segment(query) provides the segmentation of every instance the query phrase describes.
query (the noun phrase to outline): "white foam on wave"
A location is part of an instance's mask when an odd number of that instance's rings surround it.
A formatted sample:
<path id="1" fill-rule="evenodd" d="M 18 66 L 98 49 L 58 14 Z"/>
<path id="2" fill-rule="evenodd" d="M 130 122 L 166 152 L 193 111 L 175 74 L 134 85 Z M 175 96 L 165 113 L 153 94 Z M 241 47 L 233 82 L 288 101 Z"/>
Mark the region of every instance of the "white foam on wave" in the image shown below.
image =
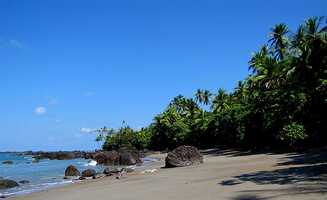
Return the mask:
<path id="1" fill-rule="evenodd" d="M 96 166 L 97 165 L 97 161 L 93 160 L 91 160 L 86 164 L 84 165 L 87 166 Z"/>

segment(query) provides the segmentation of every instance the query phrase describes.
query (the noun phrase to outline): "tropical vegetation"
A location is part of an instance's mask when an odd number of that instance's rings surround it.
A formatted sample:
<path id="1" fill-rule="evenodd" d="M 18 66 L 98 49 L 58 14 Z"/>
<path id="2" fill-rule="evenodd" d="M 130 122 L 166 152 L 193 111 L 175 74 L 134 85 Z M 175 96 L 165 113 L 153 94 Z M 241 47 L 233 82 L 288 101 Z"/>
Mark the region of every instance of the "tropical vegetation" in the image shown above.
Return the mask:
<path id="1" fill-rule="evenodd" d="M 163 112 L 154 117 L 153 122 L 147 127 L 138 130 L 134 130 L 125 124 L 118 130 L 103 131 L 107 134 L 99 139 L 104 139 L 103 149 L 115 149 L 122 145 L 143 149 L 165 150 L 173 148 L 183 144 L 193 145 L 202 148 L 213 147 L 217 145 L 223 145 L 243 147 L 254 149 L 288 149 L 297 150 L 310 147 L 322 146 L 327 144 L 327 88 L 327 31 L 326 20 L 323 16 L 307 19 L 294 33 L 284 24 L 278 24 L 272 28 L 269 40 L 252 57 L 249 62 L 250 75 L 238 83 L 236 88 L 230 92 L 220 89 L 213 93 L 204 89 L 198 89 L 193 97 L 187 97 L 179 95 L 172 100 Z"/>

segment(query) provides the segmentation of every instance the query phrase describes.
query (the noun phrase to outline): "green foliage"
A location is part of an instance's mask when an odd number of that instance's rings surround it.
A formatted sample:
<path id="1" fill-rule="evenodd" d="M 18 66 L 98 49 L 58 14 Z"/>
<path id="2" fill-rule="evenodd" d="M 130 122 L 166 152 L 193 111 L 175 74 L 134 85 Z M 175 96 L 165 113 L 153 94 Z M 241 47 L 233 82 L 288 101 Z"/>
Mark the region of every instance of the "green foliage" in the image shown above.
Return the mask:
<path id="1" fill-rule="evenodd" d="M 293 122 L 285 126 L 284 127 L 282 130 L 280 136 L 279 134 L 279 139 L 282 141 L 286 142 L 287 145 L 293 148 L 294 148 L 296 144 L 302 141 L 307 138 L 307 135 L 306 135 L 304 126 L 296 123 L 297 122 Z"/>

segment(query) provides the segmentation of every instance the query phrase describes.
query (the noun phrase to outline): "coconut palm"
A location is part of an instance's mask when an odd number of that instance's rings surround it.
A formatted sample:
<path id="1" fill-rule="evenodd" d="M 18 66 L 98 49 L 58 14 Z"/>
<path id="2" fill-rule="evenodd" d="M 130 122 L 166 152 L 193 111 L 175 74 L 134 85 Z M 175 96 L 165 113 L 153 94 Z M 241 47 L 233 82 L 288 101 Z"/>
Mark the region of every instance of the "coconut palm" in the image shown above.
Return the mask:
<path id="1" fill-rule="evenodd" d="M 275 58 L 279 60 L 283 60 L 287 50 L 288 40 L 288 38 L 286 34 L 290 32 L 285 24 L 277 24 L 272 30 L 271 36 L 269 41 L 274 53 Z"/>
<path id="2" fill-rule="evenodd" d="M 225 90 L 224 90 L 220 88 L 218 91 L 217 95 L 214 98 L 212 104 L 212 110 L 215 112 L 219 112 L 224 110 L 228 108 L 229 108 L 230 97 Z"/>

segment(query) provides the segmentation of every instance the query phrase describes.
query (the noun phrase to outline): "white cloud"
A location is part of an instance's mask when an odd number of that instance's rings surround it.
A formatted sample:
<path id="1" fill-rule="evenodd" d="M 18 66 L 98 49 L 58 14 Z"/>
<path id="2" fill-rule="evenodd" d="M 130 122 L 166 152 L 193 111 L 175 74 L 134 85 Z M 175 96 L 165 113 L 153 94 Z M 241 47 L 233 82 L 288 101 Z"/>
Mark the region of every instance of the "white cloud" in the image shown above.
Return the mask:
<path id="1" fill-rule="evenodd" d="M 38 107 L 37 106 L 34 110 L 34 113 L 37 115 L 42 115 L 46 114 L 47 111 L 45 107 L 41 106 Z"/>
<path id="2" fill-rule="evenodd" d="M 9 44 L 13 47 L 18 48 L 20 49 L 24 47 L 22 43 L 20 41 L 12 39 L 13 40 L 9 40 Z"/>
<path id="3" fill-rule="evenodd" d="M 80 132 L 85 133 L 94 133 L 92 132 L 96 131 L 96 129 L 88 128 L 82 128 L 81 127 Z"/>

